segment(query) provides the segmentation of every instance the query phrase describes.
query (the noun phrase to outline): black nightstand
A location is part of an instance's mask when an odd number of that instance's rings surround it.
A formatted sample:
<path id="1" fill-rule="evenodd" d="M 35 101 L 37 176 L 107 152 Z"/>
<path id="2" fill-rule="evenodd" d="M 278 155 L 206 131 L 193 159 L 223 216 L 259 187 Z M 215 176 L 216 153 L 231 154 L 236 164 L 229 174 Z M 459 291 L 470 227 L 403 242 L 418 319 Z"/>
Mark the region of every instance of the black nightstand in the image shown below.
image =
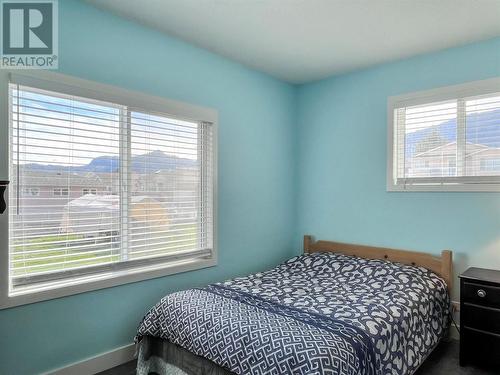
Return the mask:
<path id="1" fill-rule="evenodd" d="M 500 271 L 477 268 L 472 267 L 460 275 L 460 365 L 475 364 L 481 366 L 493 367 L 500 370 Z"/>

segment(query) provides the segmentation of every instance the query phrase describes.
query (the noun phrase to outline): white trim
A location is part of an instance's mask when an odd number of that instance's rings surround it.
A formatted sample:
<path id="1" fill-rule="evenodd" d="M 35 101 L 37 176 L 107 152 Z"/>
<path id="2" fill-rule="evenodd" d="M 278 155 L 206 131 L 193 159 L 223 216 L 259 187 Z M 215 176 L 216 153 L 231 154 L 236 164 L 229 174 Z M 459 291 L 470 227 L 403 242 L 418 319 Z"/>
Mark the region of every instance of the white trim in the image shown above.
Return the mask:
<path id="1" fill-rule="evenodd" d="M 500 77 L 494 78 L 427 90 L 388 97 L 387 106 L 387 141 L 386 188 L 388 192 L 420 191 L 439 192 L 447 191 L 456 192 L 500 192 L 500 184 L 496 183 L 479 183 L 465 184 L 461 183 L 449 184 L 441 182 L 437 182 L 433 184 L 412 184 L 406 185 L 402 184 L 398 184 L 394 177 L 396 157 L 395 142 L 396 133 L 394 121 L 396 109 L 409 106 L 413 106 L 461 98 L 466 98 L 475 96 L 491 94 L 500 91 Z"/>
<path id="2" fill-rule="evenodd" d="M 0 142 L 3 142 L 0 148 L 0 180 L 9 180 L 9 166 L 11 147 L 9 125 L 9 95 L 5 95 L 8 93 L 8 75 L 0 71 L 0 93 L 4 93 L 0 97 L 0 125 Z M 8 268 L 9 260 L 9 242 L 8 238 L 9 228 L 9 204 L 4 213 L 0 215 L 0 266 Z M 0 272 L 0 304 L 7 300 L 8 296 L 9 274 L 4 268 Z M 6 198 L 9 196 L 9 185 L 4 193 Z"/>
<path id="3" fill-rule="evenodd" d="M 436 184 L 408 185 L 398 185 L 394 184 L 387 187 L 387 191 L 392 192 L 493 192 L 500 192 L 500 186 L 493 184 L 450 184 L 434 183 Z"/>
<path id="4" fill-rule="evenodd" d="M 456 99 L 459 97 L 464 98 L 481 95 L 485 95 L 497 92 L 500 90 L 500 77 L 493 78 L 469 82 L 461 84 L 448 86 L 427 90 L 403 94 L 389 97 L 388 102 L 393 105 L 393 108 L 419 105 L 434 102 Z"/>
<path id="5" fill-rule="evenodd" d="M 201 122 L 212 122 L 213 136 L 213 241 L 212 255 L 209 259 L 205 258 L 188 259 L 125 270 L 110 271 L 102 274 L 82 276 L 74 279 L 61 282 L 48 282 L 38 286 L 17 291 L 9 296 L 9 275 L 8 271 L 9 259 L 8 227 L 9 207 L 0 218 L 0 265 L 8 269 L 0 271 L 0 309 L 7 308 L 120 285 L 213 266 L 217 266 L 217 178 L 218 151 L 217 146 L 218 114 L 216 110 L 127 90 L 117 87 L 41 70 L 30 72 L 7 71 L 3 70 L 0 74 L 0 92 L 8 93 L 9 81 L 47 90 L 54 90 L 67 94 L 88 97 L 108 102 L 112 101 L 145 111 L 170 115 L 177 118 Z M 8 176 L 11 144 L 9 140 L 9 95 L 0 95 L 0 132 L 0 142 L 4 142 L 0 156 L 0 177 Z M 8 196 L 8 190 L 4 193 Z"/>
<path id="6" fill-rule="evenodd" d="M 198 121 L 204 121 L 216 123 L 218 119 L 218 114 L 216 110 L 191 104 L 155 96 L 110 85 L 87 80 L 44 70 L 25 72 L 20 73 L 12 69 L 9 73 L 11 82 L 50 91 L 58 92 L 70 95 L 81 96 L 107 102 L 117 103 L 131 108 L 135 108 L 145 111 L 157 112 L 166 115 L 171 115 L 177 118 Z"/>
<path id="7" fill-rule="evenodd" d="M 133 343 L 116 349 L 64 367 L 47 372 L 43 375 L 89 375 L 104 371 L 128 362 L 134 359 L 135 350 L 135 346 Z"/>
<path id="8" fill-rule="evenodd" d="M 398 185 L 394 183 L 394 173 L 396 166 L 396 159 L 395 155 L 397 151 L 394 146 L 395 146 L 395 139 L 396 135 L 394 123 L 395 113 L 395 104 L 392 98 L 394 98 L 389 96 L 387 106 L 387 136 L 386 175 L 386 183 L 387 191 L 400 191 Z"/>
<path id="9" fill-rule="evenodd" d="M 8 308 L 72 295 L 116 286 L 165 276 L 214 266 L 217 264 L 217 256 L 215 252 L 213 258 L 209 259 L 200 259 L 181 261 L 164 265 L 159 265 L 141 268 L 135 268 L 125 271 L 112 272 L 90 276 L 83 276 L 70 280 L 65 280 L 61 282 L 46 283 L 37 288 L 31 288 L 24 292 L 20 291 L 13 295 L 3 294 L 0 303 L 0 309 Z"/>

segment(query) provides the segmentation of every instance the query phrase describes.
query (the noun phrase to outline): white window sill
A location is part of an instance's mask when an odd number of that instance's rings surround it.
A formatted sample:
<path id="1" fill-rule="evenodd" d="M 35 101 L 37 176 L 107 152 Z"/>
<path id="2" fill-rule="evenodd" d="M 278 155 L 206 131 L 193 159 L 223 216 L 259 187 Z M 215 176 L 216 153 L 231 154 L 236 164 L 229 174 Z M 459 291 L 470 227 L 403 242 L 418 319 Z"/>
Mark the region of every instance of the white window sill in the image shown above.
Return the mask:
<path id="1" fill-rule="evenodd" d="M 411 185 L 403 185 L 387 184 L 387 192 L 500 192 L 500 184 L 433 184 Z"/>
<path id="2" fill-rule="evenodd" d="M 8 308 L 72 295 L 145 280 L 214 266 L 218 263 L 215 257 L 208 259 L 193 259 L 181 260 L 153 266 L 143 267 L 139 267 L 132 269 L 105 273 L 89 276 L 83 276 L 69 280 L 45 283 L 34 286 L 18 288 L 14 291 L 11 291 L 8 296 L 0 295 L 0 309 Z"/>

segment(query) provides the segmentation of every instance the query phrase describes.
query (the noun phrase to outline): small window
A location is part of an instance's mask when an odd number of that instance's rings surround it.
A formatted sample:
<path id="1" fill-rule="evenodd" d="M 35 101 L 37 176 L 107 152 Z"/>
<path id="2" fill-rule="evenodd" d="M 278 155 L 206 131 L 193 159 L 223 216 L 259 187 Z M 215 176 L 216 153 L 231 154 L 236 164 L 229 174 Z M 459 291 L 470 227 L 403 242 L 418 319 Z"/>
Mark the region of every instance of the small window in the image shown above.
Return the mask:
<path id="1" fill-rule="evenodd" d="M 83 187 L 82 192 L 83 195 L 90 194 L 96 195 L 97 193 L 97 189 L 93 188 L 84 188 Z"/>
<path id="2" fill-rule="evenodd" d="M 53 191 L 53 195 L 59 197 L 65 197 L 69 196 L 69 189 L 67 188 L 54 188 Z"/>
<path id="3" fill-rule="evenodd" d="M 22 195 L 28 197 L 30 196 L 35 197 L 40 195 L 40 189 L 38 188 L 23 188 L 22 191 Z"/>
<path id="4" fill-rule="evenodd" d="M 494 157 L 492 158 L 482 158 L 480 161 L 480 171 L 483 172 L 500 172 L 500 157 Z"/>
<path id="5" fill-rule="evenodd" d="M 389 122 L 390 148 L 388 164 L 388 190 L 400 191 L 409 190 L 433 191 L 437 190 L 448 191 L 500 191 L 500 78 L 478 82 L 390 98 L 389 103 Z"/>

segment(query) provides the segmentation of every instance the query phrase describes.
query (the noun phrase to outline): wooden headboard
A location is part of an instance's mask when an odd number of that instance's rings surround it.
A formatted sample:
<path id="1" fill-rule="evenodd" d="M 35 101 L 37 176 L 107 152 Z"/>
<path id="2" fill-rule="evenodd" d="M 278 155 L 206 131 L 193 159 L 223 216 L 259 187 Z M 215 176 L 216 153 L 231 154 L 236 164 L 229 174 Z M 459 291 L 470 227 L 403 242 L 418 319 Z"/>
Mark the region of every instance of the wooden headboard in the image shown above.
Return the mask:
<path id="1" fill-rule="evenodd" d="M 304 253 L 325 252 L 335 252 L 371 259 L 383 259 L 395 262 L 427 268 L 443 278 L 447 284 L 448 290 L 451 291 L 453 274 L 452 269 L 452 251 L 448 250 L 443 250 L 440 257 L 427 253 L 371 246 L 341 243 L 321 240 L 315 241 L 311 235 L 304 235 Z"/>

